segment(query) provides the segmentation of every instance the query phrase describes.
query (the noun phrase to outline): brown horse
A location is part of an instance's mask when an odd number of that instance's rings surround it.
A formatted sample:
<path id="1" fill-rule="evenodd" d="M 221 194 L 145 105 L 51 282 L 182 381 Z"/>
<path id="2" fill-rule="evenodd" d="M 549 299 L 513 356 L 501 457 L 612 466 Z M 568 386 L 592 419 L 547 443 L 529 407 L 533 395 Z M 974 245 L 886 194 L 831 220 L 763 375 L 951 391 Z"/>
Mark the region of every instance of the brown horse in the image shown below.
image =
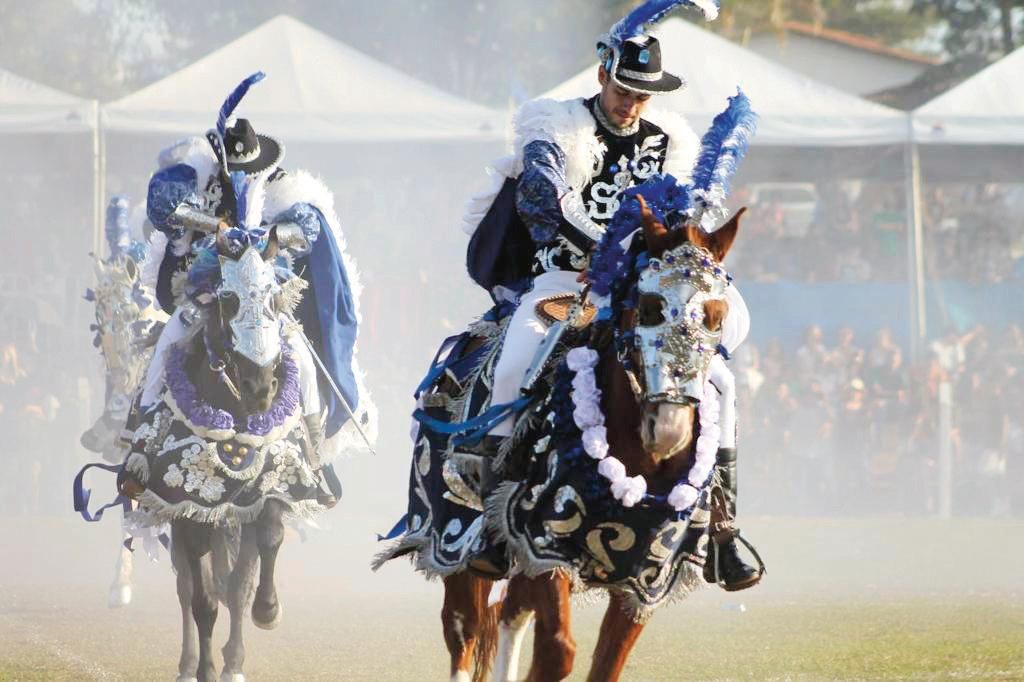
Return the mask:
<path id="1" fill-rule="evenodd" d="M 493 628 L 493 607 L 487 607 L 487 597 L 493 582 L 465 571 L 445 578 L 445 604 L 442 618 L 451 659 L 452 680 L 468 681 L 470 666 L 476 652 L 477 666 L 473 680 L 483 679 L 490 665 L 486 658 L 496 648 L 494 680 L 516 680 L 520 644 L 531 621 L 536 618 L 532 663 L 526 680 L 542 682 L 564 679 L 572 672 L 576 648 L 571 629 L 570 594 L 573 580 L 566 571 L 556 570 L 533 577 L 518 573 L 509 581 L 497 629 Z M 697 405 L 637 400 L 629 376 L 610 346 L 603 351 L 597 371 L 603 391 L 603 411 L 607 416 L 608 450 L 624 464 L 629 475 L 644 475 L 651 493 L 666 494 L 687 471 L 694 453 Z M 618 680 L 627 659 L 645 624 L 633 617 L 623 595 L 612 590 L 590 669 L 588 680 Z M 734 242 L 743 208 L 718 230 L 710 234 L 693 225 L 673 232 L 657 221 L 639 196 L 648 253 L 655 258 L 687 242 L 707 250 L 720 264 Z M 624 315 L 623 329 L 660 319 L 660 302 L 641 299 L 636 315 Z M 719 329 L 728 311 L 725 302 L 713 299 L 704 303 L 705 324 L 711 332 Z"/>

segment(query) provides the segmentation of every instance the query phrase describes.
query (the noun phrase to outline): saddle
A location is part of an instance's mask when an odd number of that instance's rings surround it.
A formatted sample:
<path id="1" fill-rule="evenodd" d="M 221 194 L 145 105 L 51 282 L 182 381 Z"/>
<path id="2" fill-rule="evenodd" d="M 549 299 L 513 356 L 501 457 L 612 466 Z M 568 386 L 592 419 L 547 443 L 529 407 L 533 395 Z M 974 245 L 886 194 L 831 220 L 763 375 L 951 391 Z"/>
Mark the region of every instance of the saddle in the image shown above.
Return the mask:
<path id="1" fill-rule="evenodd" d="M 536 304 L 536 314 L 550 326 L 556 322 L 564 322 L 570 318 L 571 309 L 576 299 L 575 294 L 562 294 L 543 299 Z M 597 312 L 596 306 L 588 302 L 583 307 L 582 314 L 572 328 L 580 330 L 586 328 L 595 319 Z"/>

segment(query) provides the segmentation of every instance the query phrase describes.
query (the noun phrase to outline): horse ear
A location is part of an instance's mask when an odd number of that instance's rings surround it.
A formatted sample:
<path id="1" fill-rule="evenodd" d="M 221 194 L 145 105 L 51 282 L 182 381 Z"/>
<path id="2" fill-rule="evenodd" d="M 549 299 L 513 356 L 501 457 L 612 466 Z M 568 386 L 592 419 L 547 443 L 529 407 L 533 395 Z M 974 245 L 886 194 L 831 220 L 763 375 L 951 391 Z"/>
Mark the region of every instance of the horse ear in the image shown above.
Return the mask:
<path id="1" fill-rule="evenodd" d="M 279 252 L 279 243 L 277 233 L 277 228 L 276 226 L 270 229 L 267 245 L 264 250 L 262 255 L 264 261 L 270 261 L 276 258 Z"/>
<path id="2" fill-rule="evenodd" d="M 746 211 L 748 207 L 742 207 L 722 226 L 705 238 L 706 246 L 718 262 L 721 263 L 731 248 L 736 236 L 741 218 Z"/>
<path id="3" fill-rule="evenodd" d="M 647 205 L 642 195 L 637 194 L 636 198 L 640 205 L 642 227 L 648 253 L 652 257 L 659 258 L 665 251 L 671 247 L 671 239 L 668 228 L 656 219 L 653 213 Z"/>

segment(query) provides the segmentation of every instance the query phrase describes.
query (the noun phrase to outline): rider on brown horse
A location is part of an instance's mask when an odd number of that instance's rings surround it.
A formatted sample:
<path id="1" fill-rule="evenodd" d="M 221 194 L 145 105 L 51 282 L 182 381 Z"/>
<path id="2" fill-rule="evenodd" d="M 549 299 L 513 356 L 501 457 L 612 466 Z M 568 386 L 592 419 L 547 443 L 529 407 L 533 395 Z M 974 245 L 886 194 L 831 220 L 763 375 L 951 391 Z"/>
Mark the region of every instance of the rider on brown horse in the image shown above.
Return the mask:
<path id="1" fill-rule="evenodd" d="M 663 70 L 658 39 L 644 34 L 620 42 L 609 40 L 599 43 L 601 62 L 597 74 L 601 92 L 591 98 L 559 102 L 541 99 L 527 103 L 515 116 L 516 154 L 499 162 L 496 168 L 506 179 L 499 192 L 474 199 L 465 226 L 473 233 L 468 264 L 471 276 L 498 300 L 512 300 L 516 304 L 494 372 L 491 406 L 510 404 L 518 399 L 528 370 L 546 333 L 546 325 L 536 311 L 537 304 L 548 297 L 580 293 L 579 274 L 586 269 L 588 256 L 619 207 L 622 192 L 658 174 L 668 172 L 684 183 L 688 180 L 700 142 L 682 117 L 668 112 L 645 112 L 652 97 L 684 87 L 682 79 Z M 712 365 L 710 379 L 722 395 L 722 438 L 717 467 L 726 491 L 728 519 L 735 516 L 736 485 L 735 392 L 733 377 L 719 355 Z M 715 574 L 726 589 L 741 589 L 757 582 L 758 571 L 741 560 L 731 532 L 719 532 L 710 546 L 705 578 L 715 582 Z M 750 318 L 735 286 L 727 289 L 730 313 L 725 322 L 722 346 L 730 353 L 746 336 Z M 509 446 L 515 417 L 512 413 L 491 429 L 479 449 L 490 459 Z M 473 565 L 482 570 L 500 569 L 505 559 L 492 550 Z M 496 483 L 497 475 L 484 467 L 485 496 Z"/>

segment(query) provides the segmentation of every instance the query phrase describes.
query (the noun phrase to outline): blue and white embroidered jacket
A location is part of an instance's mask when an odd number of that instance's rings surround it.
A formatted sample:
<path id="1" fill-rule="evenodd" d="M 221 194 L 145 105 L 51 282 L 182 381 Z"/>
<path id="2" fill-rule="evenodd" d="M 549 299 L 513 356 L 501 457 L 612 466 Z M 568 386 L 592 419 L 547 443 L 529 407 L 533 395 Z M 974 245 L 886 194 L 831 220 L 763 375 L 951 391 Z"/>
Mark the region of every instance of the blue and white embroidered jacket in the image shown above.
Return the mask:
<path id="1" fill-rule="evenodd" d="M 628 129 L 617 129 L 608 121 L 595 97 L 583 102 L 595 121 L 594 133 L 600 153 L 596 158 L 590 181 L 582 188 L 574 191 L 566 177 L 566 159 L 564 151 L 554 141 L 532 140 L 523 149 L 523 171 L 517 187 L 517 210 L 528 228 L 537 248 L 533 266 L 533 275 L 553 270 L 581 271 L 585 267 L 587 253 L 600 238 L 619 205 L 619 195 L 625 190 L 661 172 L 667 154 L 669 141 L 665 132 L 651 122 L 641 119 Z"/>
<path id="2" fill-rule="evenodd" d="M 515 155 L 498 160 L 493 166 L 493 188 L 471 199 L 463 227 L 471 236 L 492 207 L 505 179 L 515 179 L 515 209 L 527 229 L 535 247 L 531 276 L 554 270 L 582 271 L 587 255 L 618 208 L 621 192 L 658 173 L 667 172 L 684 181 L 689 178 L 699 147 L 699 140 L 682 116 L 653 110 L 629 130 L 615 129 L 605 118 L 595 98 L 564 101 L 541 99 L 526 103 L 514 117 Z"/>

